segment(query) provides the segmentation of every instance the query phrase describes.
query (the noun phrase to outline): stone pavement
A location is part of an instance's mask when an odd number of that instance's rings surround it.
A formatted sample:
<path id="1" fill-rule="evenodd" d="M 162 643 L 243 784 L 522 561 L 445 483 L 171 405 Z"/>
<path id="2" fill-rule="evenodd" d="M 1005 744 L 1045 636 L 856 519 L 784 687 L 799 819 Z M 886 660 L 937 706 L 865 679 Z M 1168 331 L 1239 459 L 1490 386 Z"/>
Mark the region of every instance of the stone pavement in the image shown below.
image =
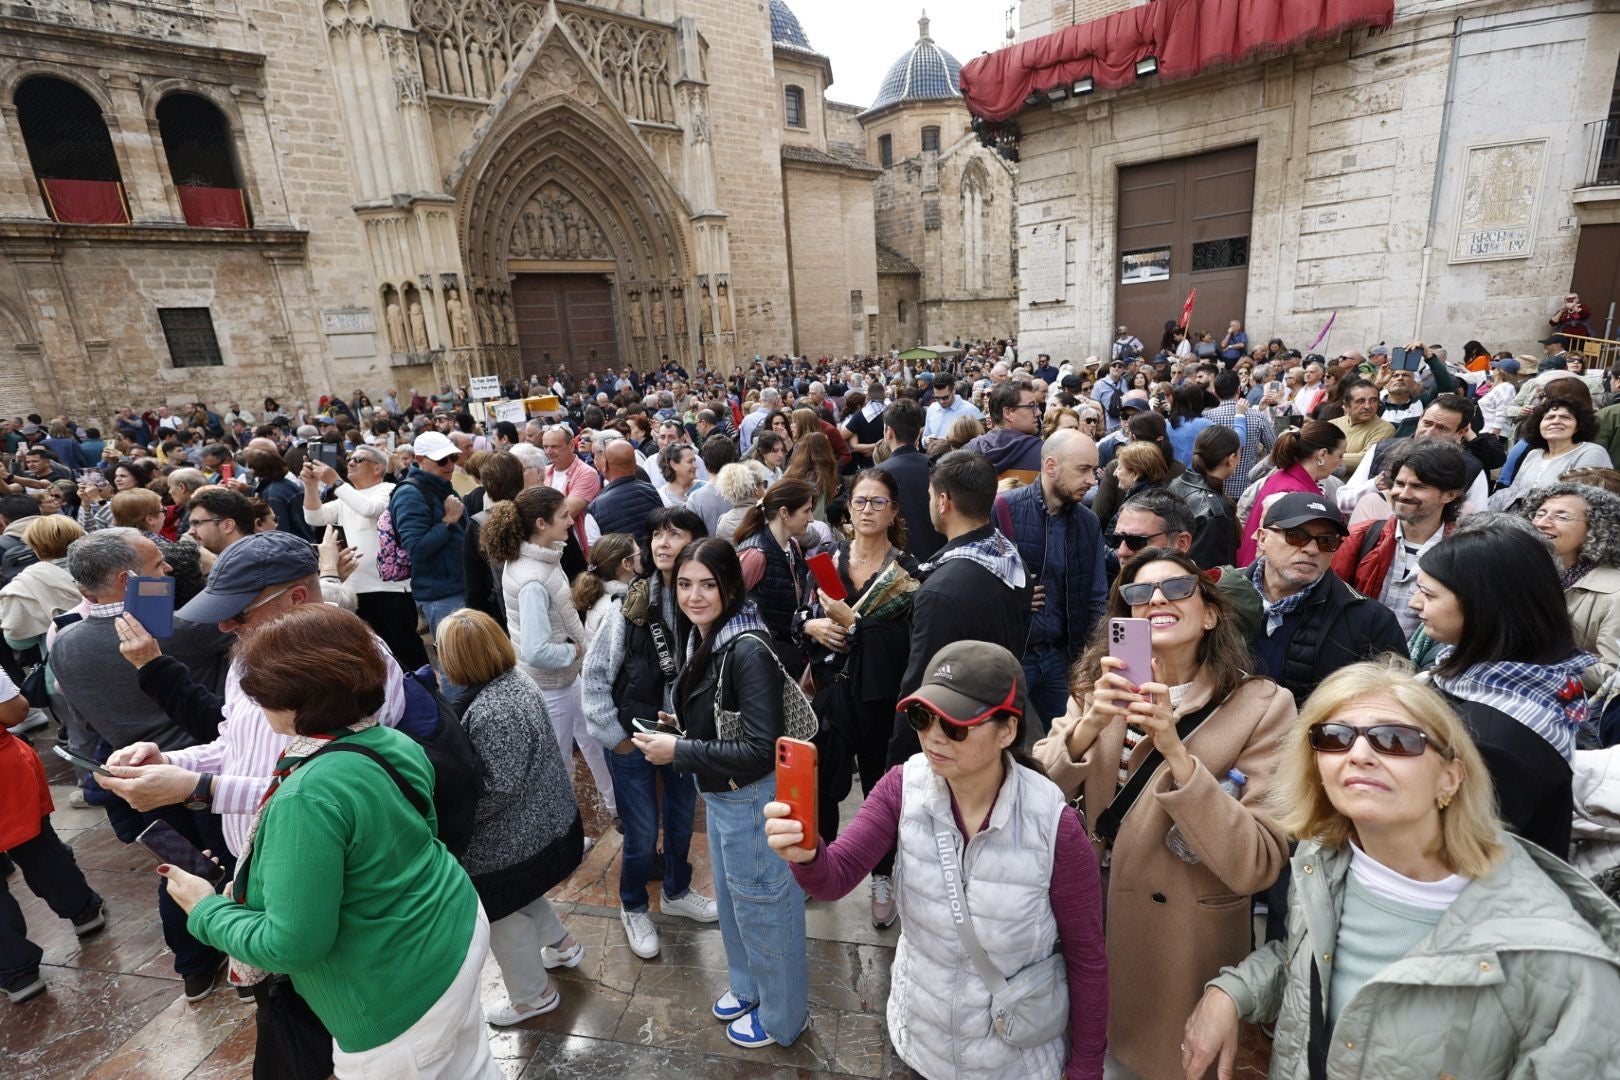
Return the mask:
<path id="1" fill-rule="evenodd" d="M 551 894 L 565 922 L 587 948 L 582 967 L 556 973 L 564 999 L 557 1011 L 509 1030 L 491 1029 L 493 1050 L 508 1078 L 622 1078 L 720 1080 L 909 1076 L 887 1039 L 883 1012 L 897 930 L 871 927 L 864 887 L 837 903 L 809 903 L 810 1027 L 791 1049 L 745 1050 L 732 1046 L 707 1009 L 726 988 L 724 955 L 718 928 L 657 916 L 663 951 L 654 961 L 642 961 L 629 950 L 617 917 L 617 836 L 591 793 L 589 774 L 578 764 L 575 786 L 584 794 L 587 834 L 601 837 L 578 871 Z M 100 810 L 75 810 L 66 805 L 72 777 L 64 762 L 44 755 L 58 808 L 52 821 L 107 904 L 108 930 L 82 944 L 14 875 L 9 884 L 28 920 L 31 937 L 44 948 L 48 992 L 20 1006 L 0 1005 L 0 1075 L 15 1080 L 249 1080 L 254 1042 L 251 1005 L 224 988 L 195 1006 L 185 1003 L 156 919 L 154 862 L 144 850 L 118 843 Z M 693 854 L 696 887 L 709 892 L 710 877 L 700 804 Z M 493 960 L 484 970 L 484 1001 L 492 1007 L 505 998 Z M 1244 1077 L 1264 1076 L 1264 1065 L 1240 1070 Z M 37 732 L 35 746 L 46 749 L 50 741 Z M 858 805 L 858 792 L 846 808 L 846 816 Z"/>

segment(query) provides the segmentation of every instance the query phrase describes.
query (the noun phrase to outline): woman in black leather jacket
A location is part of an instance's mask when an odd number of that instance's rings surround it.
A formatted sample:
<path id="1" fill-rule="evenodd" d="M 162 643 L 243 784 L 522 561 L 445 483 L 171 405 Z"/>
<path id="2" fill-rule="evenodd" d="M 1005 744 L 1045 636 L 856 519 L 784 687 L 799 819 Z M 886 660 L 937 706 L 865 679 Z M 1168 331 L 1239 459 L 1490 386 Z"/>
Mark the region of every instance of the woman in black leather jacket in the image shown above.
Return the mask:
<path id="1" fill-rule="evenodd" d="M 633 739 L 648 761 L 694 774 L 706 806 L 709 850 L 729 975 L 729 990 L 711 1008 L 715 1019 L 727 1023 L 727 1039 L 745 1048 L 792 1044 L 805 1027 L 807 1016 L 807 969 L 803 896 L 785 861 L 772 857 L 761 827 L 764 805 L 775 798 L 774 745 L 783 732 L 784 673 L 772 649 L 767 628 L 746 593 L 737 553 L 727 541 L 711 538 L 690 543 L 677 558 L 674 571 L 681 632 L 690 635 L 686 661 L 675 687 L 678 717 L 660 711 L 661 723 L 684 727 L 684 736 L 636 734 Z M 733 731 L 720 712 L 739 714 Z"/>
<path id="2" fill-rule="evenodd" d="M 1238 533 L 1235 508 L 1224 492 L 1224 481 L 1237 469 L 1241 443 L 1236 431 L 1222 424 L 1214 424 L 1198 433 L 1195 441 L 1190 470 L 1171 480 L 1169 491 L 1186 501 L 1194 520 L 1193 540 L 1189 554 L 1202 570 L 1233 565 L 1238 545 Z"/>

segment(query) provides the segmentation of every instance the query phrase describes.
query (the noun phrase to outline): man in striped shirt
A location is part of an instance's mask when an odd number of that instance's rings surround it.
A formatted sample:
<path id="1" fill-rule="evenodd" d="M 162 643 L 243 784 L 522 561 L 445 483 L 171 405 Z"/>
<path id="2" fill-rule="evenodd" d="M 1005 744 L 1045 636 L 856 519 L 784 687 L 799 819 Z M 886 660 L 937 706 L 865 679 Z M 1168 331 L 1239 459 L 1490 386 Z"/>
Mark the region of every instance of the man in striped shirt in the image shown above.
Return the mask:
<path id="1" fill-rule="evenodd" d="M 1213 383 L 1214 392 L 1220 400 L 1220 405 L 1203 413 L 1206 418 L 1232 428 L 1240 437 L 1239 466 L 1223 484 L 1226 495 L 1235 502 L 1240 499 L 1249 482 L 1249 473 L 1259 461 L 1269 453 L 1275 440 L 1275 428 L 1267 412 L 1263 411 L 1264 404 L 1276 404 L 1262 397 L 1262 411 L 1251 414 L 1239 411 L 1240 381 L 1235 373 L 1228 371 L 1217 374 Z"/>

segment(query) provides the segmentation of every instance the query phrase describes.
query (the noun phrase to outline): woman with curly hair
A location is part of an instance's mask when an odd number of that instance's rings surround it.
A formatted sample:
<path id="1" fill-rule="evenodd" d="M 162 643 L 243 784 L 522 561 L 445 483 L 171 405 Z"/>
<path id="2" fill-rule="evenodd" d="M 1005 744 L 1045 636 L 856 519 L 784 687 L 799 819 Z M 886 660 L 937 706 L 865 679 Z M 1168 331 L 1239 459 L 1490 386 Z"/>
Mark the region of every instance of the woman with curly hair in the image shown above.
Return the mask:
<path id="1" fill-rule="evenodd" d="M 1584 483 L 1562 482 L 1530 492 L 1520 506 L 1521 513 L 1552 543 L 1578 648 L 1596 654 L 1602 662 L 1587 669 L 1583 677 L 1589 690 L 1597 689 L 1620 662 L 1620 496 Z"/>
<path id="2" fill-rule="evenodd" d="M 1512 510 L 1534 489 L 1557 483 L 1565 473 L 1579 468 L 1612 466 L 1610 455 L 1603 445 L 1594 441 L 1597 433 L 1597 418 L 1591 403 L 1576 396 L 1548 396 L 1525 420 L 1520 429 L 1529 449 L 1519 463 L 1510 486 L 1491 496 L 1490 509 Z"/>

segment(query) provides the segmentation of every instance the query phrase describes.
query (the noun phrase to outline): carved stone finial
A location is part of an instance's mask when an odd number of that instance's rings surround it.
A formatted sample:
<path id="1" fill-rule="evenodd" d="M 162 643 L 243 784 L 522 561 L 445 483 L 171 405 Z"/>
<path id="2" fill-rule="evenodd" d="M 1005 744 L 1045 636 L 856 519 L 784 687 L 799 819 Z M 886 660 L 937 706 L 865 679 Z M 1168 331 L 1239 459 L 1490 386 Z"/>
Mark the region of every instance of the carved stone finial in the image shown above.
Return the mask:
<path id="1" fill-rule="evenodd" d="M 919 39 L 925 41 L 931 40 L 930 35 L 930 21 L 924 8 L 919 19 Z"/>

